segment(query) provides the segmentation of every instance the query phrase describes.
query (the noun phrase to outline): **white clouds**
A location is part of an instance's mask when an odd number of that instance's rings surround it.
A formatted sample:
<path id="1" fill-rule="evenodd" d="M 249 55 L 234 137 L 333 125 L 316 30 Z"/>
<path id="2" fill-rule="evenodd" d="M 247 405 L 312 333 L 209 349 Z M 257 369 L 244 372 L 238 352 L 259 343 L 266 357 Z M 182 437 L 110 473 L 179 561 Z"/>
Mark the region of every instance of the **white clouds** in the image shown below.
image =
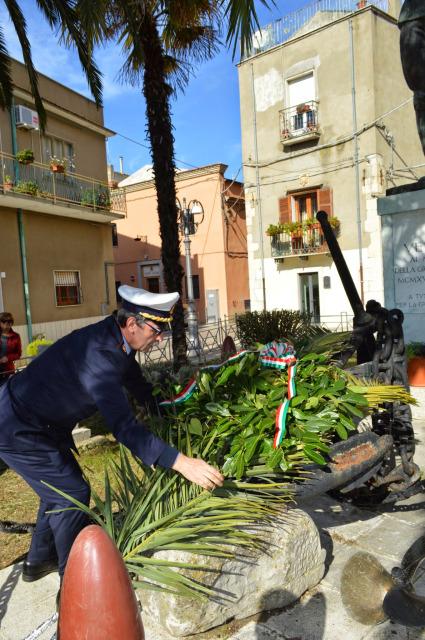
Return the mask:
<path id="1" fill-rule="evenodd" d="M 51 29 L 40 11 L 33 7 L 27 2 L 23 8 L 27 22 L 27 33 L 31 44 L 32 56 L 35 67 L 41 73 L 88 97 L 92 98 L 85 75 L 82 69 L 76 52 L 58 44 L 58 36 Z M 117 45 L 111 44 L 98 50 L 95 57 L 98 65 L 103 75 L 103 92 L 105 100 L 113 100 L 129 94 L 139 93 L 138 89 L 122 83 L 117 79 L 118 74 L 123 62 L 120 49 Z M 4 8 L 0 8 L 0 20 L 10 56 L 23 62 L 22 51 L 12 23 L 7 12 Z"/>

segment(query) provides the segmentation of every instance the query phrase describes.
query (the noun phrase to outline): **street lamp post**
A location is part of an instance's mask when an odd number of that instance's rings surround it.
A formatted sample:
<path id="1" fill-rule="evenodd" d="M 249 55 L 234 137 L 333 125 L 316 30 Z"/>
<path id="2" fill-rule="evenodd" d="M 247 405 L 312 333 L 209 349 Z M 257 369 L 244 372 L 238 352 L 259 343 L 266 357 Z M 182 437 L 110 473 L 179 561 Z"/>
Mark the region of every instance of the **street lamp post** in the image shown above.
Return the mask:
<path id="1" fill-rule="evenodd" d="M 185 248 L 186 272 L 188 307 L 187 321 L 188 323 L 188 343 L 189 341 L 188 354 L 189 357 L 197 357 L 200 352 L 200 348 L 198 332 L 198 322 L 194 297 L 192 273 L 190 247 L 191 242 L 190 236 L 195 234 L 198 226 L 203 221 L 204 213 L 202 205 L 199 201 L 195 200 L 190 201 L 188 206 L 186 206 L 186 199 L 183 198 L 181 206 L 179 200 L 177 203 L 180 215 L 180 229 L 183 235 L 183 240 Z"/>

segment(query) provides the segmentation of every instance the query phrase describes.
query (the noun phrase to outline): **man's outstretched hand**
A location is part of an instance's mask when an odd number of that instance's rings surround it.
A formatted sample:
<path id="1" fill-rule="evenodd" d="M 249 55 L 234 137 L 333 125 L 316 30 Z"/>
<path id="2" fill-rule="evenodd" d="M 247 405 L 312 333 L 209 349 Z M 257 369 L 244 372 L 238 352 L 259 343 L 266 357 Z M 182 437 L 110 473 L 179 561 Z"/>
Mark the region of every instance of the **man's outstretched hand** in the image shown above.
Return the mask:
<path id="1" fill-rule="evenodd" d="M 190 481 L 195 483 L 207 490 L 211 490 L 223 485 L 224 478 L 219 471 L 201 459 L 191 458 L 179 452 L 172 469 L 178 472 Z"/>

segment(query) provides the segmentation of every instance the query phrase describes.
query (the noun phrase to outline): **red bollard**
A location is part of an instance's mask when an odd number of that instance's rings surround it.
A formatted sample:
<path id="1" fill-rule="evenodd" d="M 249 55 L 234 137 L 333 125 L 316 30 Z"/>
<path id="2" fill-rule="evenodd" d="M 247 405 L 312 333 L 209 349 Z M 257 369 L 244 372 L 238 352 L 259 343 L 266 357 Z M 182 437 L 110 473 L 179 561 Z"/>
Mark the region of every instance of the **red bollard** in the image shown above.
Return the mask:
<path id="1" fill-rule="evenodd" d="M 118 550 L 109 536 L 100 526 L 90 525 L 82 530 L 73 544 L 66 567 L 61 590 L 57 639 L 62 640 L 144 640 L 144 631 L 137 600 L 126 567 Z"/>

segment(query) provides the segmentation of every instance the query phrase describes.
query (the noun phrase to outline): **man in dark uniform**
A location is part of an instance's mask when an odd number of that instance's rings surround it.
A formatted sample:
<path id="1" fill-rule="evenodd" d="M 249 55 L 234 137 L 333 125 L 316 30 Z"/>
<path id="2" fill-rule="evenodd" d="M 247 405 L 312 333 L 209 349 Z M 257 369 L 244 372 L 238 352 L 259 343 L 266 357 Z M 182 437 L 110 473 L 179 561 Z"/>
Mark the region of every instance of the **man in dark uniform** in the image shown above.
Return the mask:
<path id="1" fill-rule="evenodd" d="M 414 95 L 414 105 L 416 116 L 418 131 L 424 153 L 425 154 L 425 0 L 405 0 L 401 10 L 398 23 L 400 30 L 400 49 L 403 72 L 407 83 Z"/>
<path id="2" fill-rule="evenodd" d="M 79 532 L 88 523 L 84 512 L 75 510 L 46 513 L 70 507 L 69 501 L 47 487 L 43 481 L 89 505 L 90 489 L 72 452 L 73 442 L 71 433 L 75 424 L 99 410 L 118 441 L 127 447 L 147 465 L 158 465 L 176 470 L 189 480 L 209 490 L 222 484 L 223 478 L 219 472 L 202 460 L 185 456 L 153 434 L 140 422 L 136 420 L 127 399 L 125 388 L 141 403 L 151 400 L 151 386 L 145 380 L 135 359 L 136 351 L 147 351 L 154 342 L 162 340 L 162 332 L 168 329 L 172 318 L 172 309 L 178 298 L 178 294 L 153 294 L 127 285 L 119 288 L 123 309 L 99 322 L 75 331 L 59 340 L 39 356 L 22 372 L 12 377 L 0 390 L 0 457 L 29 483 L 40 497 L 38 516 L 29 551 L 23 567 L 23 580 L 34 581 L 57 569 L 62 577 L 72 544 Z"/>

